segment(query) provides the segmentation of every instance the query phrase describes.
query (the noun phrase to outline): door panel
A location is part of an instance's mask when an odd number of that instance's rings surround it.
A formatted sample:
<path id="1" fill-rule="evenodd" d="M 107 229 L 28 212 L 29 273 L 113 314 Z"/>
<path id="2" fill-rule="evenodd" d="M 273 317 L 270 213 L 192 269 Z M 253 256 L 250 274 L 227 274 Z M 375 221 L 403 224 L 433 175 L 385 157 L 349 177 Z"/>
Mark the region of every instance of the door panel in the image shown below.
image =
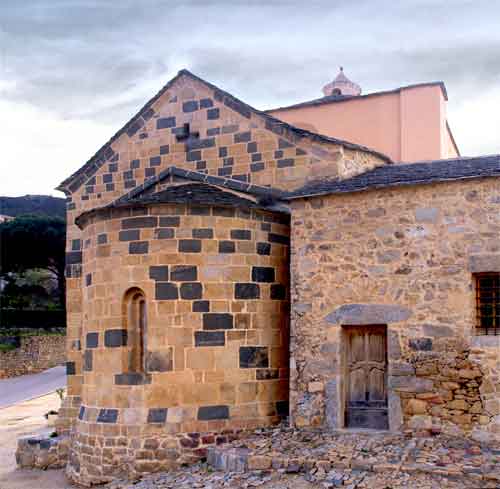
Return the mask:
<path id="1" fill-rule="evenodd" d="M 346 427 L 388 429 L 387 408 L 387 338 L 385 326 L 354 326 L 345 327 L 347 352 L 346 379 Z"/>

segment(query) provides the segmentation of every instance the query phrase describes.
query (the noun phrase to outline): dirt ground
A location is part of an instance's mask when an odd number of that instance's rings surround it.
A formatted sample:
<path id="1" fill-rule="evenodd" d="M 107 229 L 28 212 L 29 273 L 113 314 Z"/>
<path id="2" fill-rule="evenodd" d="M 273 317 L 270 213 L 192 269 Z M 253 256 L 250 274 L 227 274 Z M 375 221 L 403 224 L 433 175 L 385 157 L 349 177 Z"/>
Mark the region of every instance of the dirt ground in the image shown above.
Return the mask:
<path id="1" fill-rule="evenodd" d="M 22 469 L 16 469 L 15 454 L 18 437 L 50 430 L 43 415 L 51 409 L 57 410 L 60 405 L 60 400 L 56 392 L 42 397 L 6 408 L 0 409 L 0 489 L 76 489 L 66 481 L 63 470 L 51 470 L 43 471 Z"/>

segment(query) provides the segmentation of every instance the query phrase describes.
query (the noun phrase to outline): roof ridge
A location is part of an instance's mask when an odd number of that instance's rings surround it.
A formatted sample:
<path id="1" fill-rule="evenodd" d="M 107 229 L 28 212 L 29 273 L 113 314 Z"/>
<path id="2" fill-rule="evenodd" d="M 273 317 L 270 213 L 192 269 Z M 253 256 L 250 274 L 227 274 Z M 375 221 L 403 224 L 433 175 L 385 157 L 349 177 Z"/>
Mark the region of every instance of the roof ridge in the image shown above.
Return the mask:
<path id="1" fill-rule="evenodd" d="M 124 133 L 129 131 L 134 134 L 152 117 L 151 106 L 182 76 L 188 76 L 207 86 L 214 91 L 214 97 L 218 94 L 220 100 L 230 99 L 241 107 L 245 108 L 249 111 L 261 116 L 266 120 L 266 128 L 286 138 L 288 136 L 282 133 L 288 131 L 299 139 L 305 137 L 324 142 L 343 146 L 349 149 L 364 151 L 374 155 L 389 163 L 393 162 L 387 155 L 362 145 L 301 129 L 284 122 L 265 112 L 251 106 L 213 84 L 203 79 L 186 69 L 182 69 L 170 80 L 120 129 L 80 168 L 60 183 L 56 189 L 68 194 L 78 189 L 86 179 L 91 177 L 105 162 L 115 155 L 110 145 Z M 230 109 L 237 110 L 233 103 L 225 103 Z"/>
<path id="2" fill-rule="evenodd" d="M 387 90 L 372 92 L 360 95 L 329 95 L 310 100 L 289 105 L 266 109 L 266 112 L 270 112 L 293 109 L 303 107 L 348 101 L 355 99 L 362 99 L 377 96 L 392 94 L 401 92 L 402 90 L 422 87 L 427 86 L 439 86 L 445 99 L 448 100 L 448 96 L 446 87 L 443 81 L 437 80 L 439 81 L 424 82 L 406 85 Z"/>

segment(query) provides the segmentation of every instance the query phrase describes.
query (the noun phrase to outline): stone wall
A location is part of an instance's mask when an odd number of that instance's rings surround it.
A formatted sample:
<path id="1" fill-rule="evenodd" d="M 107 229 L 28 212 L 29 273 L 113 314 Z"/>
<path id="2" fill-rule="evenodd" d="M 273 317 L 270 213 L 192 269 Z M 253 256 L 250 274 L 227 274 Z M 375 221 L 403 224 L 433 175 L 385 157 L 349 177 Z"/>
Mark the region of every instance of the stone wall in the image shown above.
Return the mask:
<path id="1" fill-rule="evenodd" d="M 67 300 L 68 360 L 75 365 L 75 373 L 68 378 L 68 394 L 63 404 L 57 430 L 67 434 L 76 420 L 81 399 L 82 373 L 82 359 L 80 347 L 84 307 L 82 293 L 81 267 L 83 244 L 82 232 L 75 223 L 75 218 L 85 211 L 107 205 L 168 167 L 172 166 L 261 185 L 271 185 L 288 191 L 318 177 L 348 177 L 387 163 L 382 157 L 333 140 L 331 141 L 288 130 L 280 121 L 273 121 L 217 89 L 186 74 L 181 76 L 149 104 L 135 120 L 130 122 L 119 135 L 103 147 L 88 164 L 88 171 L 80 172 L 67 187 Z M 192 134 L 198 133 L 198 139 L 178 141 L 177 136 L 183 132 L 185 123 Z"/>
<path id="2" fill-rule="evenodd" d="M 73 436 L 68 475 L 81 483 L 102 482 L 124 471 L 130 474 L 158 470 L 205 456 L 206 447 L 238 435 L 243 430 L 275 424 L 288 414 L 288 339 L 289 321 L 288 278 L 289 216 L 252 209 L 248 210 L 228 207 L 159 204 L 148 207 L 119 209 L 92 217 L 84 228 L 82 276 L 83 300 L 81 405 Z M 142 291 L 146 300 L 147 322 L 143 370 L 130 369 L 130 360 L 137 336 L 131 329 L 125 302 L 130 289 Z M 68 371 L 70 379 L 80 367 L 69 361 Z"/>
<path id="3" fill-rule="evenodd" d="M 323 425 L 338 428 L 344 427 L 343 325 L 387 324 L 389 426 L 395 430 L 401 429 L 468 432 L 481 439 L 500 437 L 500 336 L 475 336 L 475 298 L 473 272 L 500 271 L 500 190 L 495 178 L 304 199 L 293 203 L 291 266 L 292 273 L 291 380 L 291 413 L 296 426 Z"/>
<path id="4" fill-rule="evenodd" d="M 58 365 L 64 364 L 66 357 L 66 337 L 63 335 L 41 335 L 15 337 L 16 342 L 19 346 L 13 350 L 7 351 L 0 351 L 0 378 L 6 378 L 33 373 L 36 373 Z"/>

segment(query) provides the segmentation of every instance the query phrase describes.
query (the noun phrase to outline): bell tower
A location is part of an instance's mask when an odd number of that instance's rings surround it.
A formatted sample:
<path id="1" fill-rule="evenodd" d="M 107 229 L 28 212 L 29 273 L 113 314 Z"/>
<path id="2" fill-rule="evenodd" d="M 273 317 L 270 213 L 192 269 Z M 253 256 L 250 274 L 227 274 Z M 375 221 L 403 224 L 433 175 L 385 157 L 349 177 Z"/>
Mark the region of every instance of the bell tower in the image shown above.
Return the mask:
<path id="1" fill-rule="evenodd" d="M 361 94 L 361 87 L 357 84 L 348 79 L 346 76 L 345 76 L 342 65 L 338 74 L 333 81 L 324 86 L 322 90 L 325 96 L 357 96 Z"/>

